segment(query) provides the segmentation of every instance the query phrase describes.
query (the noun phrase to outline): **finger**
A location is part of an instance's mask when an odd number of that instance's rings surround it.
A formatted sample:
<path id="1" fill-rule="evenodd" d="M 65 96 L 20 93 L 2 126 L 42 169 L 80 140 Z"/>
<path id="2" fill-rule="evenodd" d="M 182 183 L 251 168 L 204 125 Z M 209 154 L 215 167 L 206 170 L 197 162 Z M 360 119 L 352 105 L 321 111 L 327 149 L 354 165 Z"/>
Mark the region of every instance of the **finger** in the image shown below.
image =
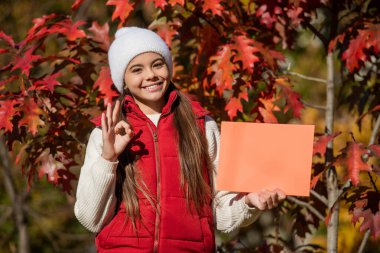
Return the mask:
<path id="1" fill-rule="evenodd" d="M 268 196 L 267 194 L 267 198 L 266 198 L 268 209 L 272 209 L 275 205 L 274 201 L 273 200 L 273 194 L 271 193 L 270 192 Z"/>
<path id="2" fill-rule="evenodd" d="M 106 122 L 106 117 L 104 113 L 102 113 L 101 118 L 101 124 L 103 136 L 107 133 L 108 129 Z"/>
<path id="3" fill-rule="evenodd" d="M 118 118 L 120 109 L 120 102 L 121 101 L 117 100 L 114 107 L 112 114 L 112 120 L 114 124 L 117 122 L 118 122 Z"/>
<path id="4" fill-rule="evenodd" d="M 122 135 L 123 137 L 126 134 L 130 135 L 131 131 L 132 132 L 129 124 L 124 121 L 121 121 L 117 123 L 115 127 L 115 133 L 118 134 Z"/>
<path id="5" fill-rule="evenodd" d="M 108 131 L 110 131 L 112 126 L 112 119 L 111 115 L 112 113 L 111 109 L 111 105 L 109 102 L 107 105 L 106 115 L 107 121 Z"/>
<path id="6" fill-rule="evenodd" d="M 279 201 L 280 200 L 284 200 L 286 198 L 286 194 L 280 189 L 276 188 L 278 189 L 275 190 L 278 196 Z"/>

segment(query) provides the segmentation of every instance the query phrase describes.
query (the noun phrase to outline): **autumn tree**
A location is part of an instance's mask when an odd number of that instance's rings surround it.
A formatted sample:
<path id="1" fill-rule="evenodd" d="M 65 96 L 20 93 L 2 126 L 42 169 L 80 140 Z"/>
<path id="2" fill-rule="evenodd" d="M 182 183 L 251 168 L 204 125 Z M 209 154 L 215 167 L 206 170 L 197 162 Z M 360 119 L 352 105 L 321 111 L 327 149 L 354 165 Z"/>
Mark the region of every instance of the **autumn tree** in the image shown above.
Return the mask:
<path id="1" fill-rule="evenodd" d="M 0 69 L 0 117 L 2 166 L 8 192 L 11 197 L 20 237 L 19 252 L 28 252 L 27 227 L 23 203 L 12 184 L 11 170 L 20 168 L 28 180 L 29 187 L 43 176 L 67 193 L 72 192 L 71 181 L 76 179 L 70 168 L 81 163 L 84 144 L 91 127 L 90 118 L 99 113 L 104 102 L 111 101 L 118 94 L 113 90 L 105 55 L 111 40 L 109 27 L 128 25 L 129 17 L 137 10 L 149 7 L 155 10 L 148 27 L 158 32 L 170 47 L 173 53 L 175 70 L 174 82 L 179 88 L 198 97 L 217 121 L 228 120 L 275 123 L 286 123 L 302 117 L 302 109 L 310 105 L 325 113 L 325 132 L 316 134 L 310 199 L 289 197 L 278 211 L 292 217 L 291 230 L 301 239 L 323 225 L 327 226 L 327 252 L 337 252 L 340 206 L 348 206 L 353 223 L 360 223 L 360 230 L 366 234 L 358 251 L 363 251 L 369 235 L 376 239 L 380 234 L 379 194 L 376 183 L 380 152 L 378 132 L 380 123 L 379 110 L 379 11 L 374 1 L 272 0 L 268 1 L 176 0 L 148 0 L 144 1 L 110 0 L 105 3 L 112 11 L 111 21 L 100 26 L 97 22 L 76 21 L 70 16 L 51 14 L 35 19 L 24 39 L 15 43 L 11 35 L 0 32 L 1 47 L 0 52 L 1 59 L 8 59 Z M 295 49 L 298 35 L 307 32 L 312 34 L 321 42 L 327 77 L 311 77 L 304 73 L 293 73 L 285 55 Z M 333 150 L 333 140 L 346 133 L 338 133 L 333 130 L 336 110 L 348 110 L 356 113 L 358 126 L 365 117 L 374 118 L 370 142 L 362 143 L 352 138 L 343 150 Z M 324 107 L 307 104 L 293 88 L 292 81 L 294 77 L 319 82 L 326 86 Z M 321 250 L 321 246 L 296 243 L 293 238 L 287 239 L 276 233 L 274 240 L 267 240 L 257 251 L 278 252 L 282 250 L 315 252 Z M 234 250 L 234 241 L 226 241 L 219 247 L 220 251 Z M 73 16 L 86 1 L 78 0 L 72 6 Z"/>

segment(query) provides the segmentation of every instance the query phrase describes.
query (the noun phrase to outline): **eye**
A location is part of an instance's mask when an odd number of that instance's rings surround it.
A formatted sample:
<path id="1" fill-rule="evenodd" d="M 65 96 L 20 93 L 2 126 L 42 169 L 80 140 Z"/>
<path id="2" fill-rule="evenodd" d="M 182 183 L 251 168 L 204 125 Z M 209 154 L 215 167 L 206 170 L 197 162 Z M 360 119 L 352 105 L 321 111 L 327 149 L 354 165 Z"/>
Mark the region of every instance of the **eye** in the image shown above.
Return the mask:
<path id="1" fill-rule="evenodd" d="M 153 66 L 153 67 L 158 68 L 162 67 L 164 64 L 164 62 L 160 61 L 158 62 L 156 62 Z"/>
<path id="2" fill-rule="evenodd" d="M 133 73 L 137 73 L 141 72 L 141 68 L 134 68 L 130 71 Z"/>

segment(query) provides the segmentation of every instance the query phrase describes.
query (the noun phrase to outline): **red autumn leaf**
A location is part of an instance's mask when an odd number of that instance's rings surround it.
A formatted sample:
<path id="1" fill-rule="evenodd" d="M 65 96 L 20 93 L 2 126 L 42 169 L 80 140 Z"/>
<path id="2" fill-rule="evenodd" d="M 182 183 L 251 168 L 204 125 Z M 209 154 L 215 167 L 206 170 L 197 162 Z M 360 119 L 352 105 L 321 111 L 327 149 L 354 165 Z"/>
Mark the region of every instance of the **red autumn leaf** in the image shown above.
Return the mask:
<path id="1" fill-rule="evenodd" d="M 39 178 L 43 178 L 41 177 L 45 175 L 47 176 L 47 180 L 52 183 L 57 184 L 58 180 L 58 174 L 57 170 L 64 167 L 61 163 L 55 160 L 49 150 L 47 149 L 40 155 L 36 161 L 41 163 L 40 167 L 38 169 Z"/>
<path id="2" fill-rule="evenodd" d="M 109 46 L 110 46 L 109 27 L 108 23 L 106 23 L 102 26 L 101 26 L 95 21 L 94 21 L 89 29 L 92 33 L 93 34 L 88 36 L 99 44 L 100 48 L 104 50 L 104 51 L 108 51 Z"/>
<path id="3" fill-rule="evenodd" d="M 346 66 L 350 72 L 352 72 L 356 69 L 359 69 L 359 61 L 364 61 L 368 58 L 367 57 L 364 53 L 363 49 L 365 48 L 367 40 L 363 33 L 364 32 L 359 31 L 359 33 L 357 37 L 353 39 L 351 39 L 348 47 L 344 52 L 342 56 L 342 60 L 344 60 Z"/>
<path id="4" fill-rule="evenodd" d="M 358 121 L 362 120 L 366 115 L 375 111 L 376 111 L 380 110 L 380 105 L 378 105 L 373 108 L 369 110 L 363 114 L 358 118 Z"/>
<path id="5" fill-rule="evenodd" d="M 73 180 L 77 180 L 77 176 L 66 169 L 59 169 L 58 172 L 58 184 L 62 186 L 63 193 L 64 192 L 68 192 L 66 193 L 71 194 L 72 189 L 71 182 Z"/>
<path id="6" fill-rule="evenodd" d="M 357 36 L 355 38 L 351 39 L 348 48 L 344 52 L 342 56 L 342 60 L 344 60 L 346 66 L 351 73 L 356 69 L 359 69 L 359 64 L 367 60 L 368 56 L 364 53 L 364 49 L 373 50 L 374 54 L 377 55 L 380 53 L 380 24 L 365 23 L 365 29 L 358 30 Z M 341 41 L 344 39 L 340 37 Z"/>
<path id="7" fill-rule="evenodd" d="M 29 76 L 29 71 L 32 67 L 32 63 L 37 60 L 42 58 L 41 57 L 40 55 L 33 55 L 33 50 L 34 52 L 35 48 L 30 48 L 23 54 L 25 55 L 17 55 L 13 61 L 12 62 L 13 66 L 11 70 L 12 71 L 14 71 L 16 69 L 21 69 L 23 75 L 24 74 L 27 76 Z"/>
<path id="8" fill-rule="evenodd" d="M 343 43 L 343 41 L 346 35 L 344 32 L 343 34 L 341 34 L 336 37 L 332 40 L 330 42 L 328 47 L 328 51 L 331 52 L 332 52 L 334 48 L 335 48 L 337 43 L 340 42 L 338 43 Z"/>
<path id="9" fill-rule="evenodd" d="M 60 78 L 62 75 L 62 74 L 58 72 L 52 75 L 49 75 L 40 80 L 37 81 L 33 84 L 40 90 L 49 90 L 52 94 L 56 85 L 62 85 L 56 80 L 59 76 Z"/>
<path id="10" fill-rule="evenodd" d="M 236 117 L 238 111 L 242 112 L 243 110 L 241 102 L 239 98 L 233 97 L 232 97 L 226 105 L 225 108 L 226 112 L 227 110 L 228 115 L 231 120 L 235 117 Z"/>
<path id="11" fill-rule="evenodd" d="M 105 106 L 108 103 L 112 103 L 112 99 L 118 95 L 119 94 L 110 88 L 114 85 L 113 84 L 110 74 L 110 69 L 107 67 L 103 66 L 100 71 L 98 78 L 95 82 L 94 87 L 98 87 L 100 92 L 102 93 L 101 98 L 104 98 L 104 102 Z"/>
<path id="12" fill-rule="evenodd" d="M 216 15 L 221 16 L 224 9 L 224 7 L 219 3 L 222 1 L 218 0 L 204 0 L 202 7 L 203 11 L 205 12 L 209 10 L 211 11 L 213 15 Z"/>
<path id="13" fill-rule="evenodd" d="M 216 85 L 216 90 L 219 94 L 223 94 L 224 89 L 232 89 L 232 85 L 234 80 L 233 73 L 235 69 L 235 65 L 231 61 L 232 53 L 231 49 L 229 45 L 222 45 L 219 49 L 216 55 L 210 57 L 210 62 L 215 62 L 209 66 L 207 70 L 208 74 L 213 74 L 210 85 Z"/>
<path id="14" fill-rule="evenodd" d="M 285 98 L 287 103 L 287 107 L 291 107 L 294 117 L 299 118 L 301 117 L 301 111 L 304 107 L 300 100 L 300 94 L 291 89 L 289 82 L 283 78 L 279 78 L 277 79 L 276 80 L 276 85 L 280 86 Z"/>
<path id="15" fill-rule="evenodd" d="M 321 136 L 314 140 L 313 149 L 313 155 L 317 155 L 318 154 L 322 156 L 324 156 L 326 152 L 327 144 L 337 136 L 341 133 L 336 133 L 333 135 L 325 135 Z"/>
<path id="16" fill-rule="evenodd" d="M 221 44 L 220 37 L 214 28 L 213 28 L 209 25 L 205 25 L 203 29 L 201 30 L 199 47 L 198 48 L 198 52 L 196 56 L 195 64 L 199 64 L 200 63 L 200 59 L 208 59 L 215 53 L 217 48 Z"/>
<path id="17" fill-rule="evenodd" d="M 380 145 L 375 145 L 373 144 L 368 147 L 371 151 L 373 153 L 378 157 L 380 157 Z"/>
<path id="18" fill-rule="evenodd" d="M 373 48 L 375 54 L 378 55 L 380 52 L 380 24 L 368 23 L 366 24 L 367 30 L 365 30 L 367 38 L 367 41 L 366 48 L 369 49 Z"/>
<path id="19" fill-rule="evenodd" d="M 234 43 L 232 47 L 236 52 L 236 57 L 234 58 L 234 62 L 241 61 L 243 69 L 245 69 L 252 73 L 254 67 L 254 63 L 259 61 L 259 59 L 254 53 L 258 52 L 259 51 L 257 48 L 253 46 L 254 42 L 252 39 L 248 38 L 244 35 L 234 36 Z"/>
<path id="20" fill-rule="evenodd" d="M 34 100 L 30 98 L 26 98 L 23 104 L 22 105 L 21 109 L 23 113 L 23 117 L 22 118 L 19 122 L 19 127 L 25 125 L 27 126 L 29 131 L 35 136 L 38 131 L 37 127 L 40 125 L 44 125 L 44 123 L 40 118 L 41 113 L 42 115 L 42 111 L 34 101 Z"/>
<path id="21" fill-rule="evenodd" d="M 348 171 L 348 176 L 351 180 L 353 185 L 357 186 L 359 183 L 359 175 L 360 171 L 371 171 L 371 168 L 367 163 L 363 162 L 362 157 L 364 155 L 368 155 L 368 150 L 362 147 L 363 145 L 360 143 L 349 143 L 349 145 L 345 148 L 346 154 L 344 157 L 341 157 L 337 160 L 337 164 L 341 164 L 346 166 Z"/>
<path id="22" fill-rule="evenodd" d="M 323 174 L 324 173 L 320 173 L 315 176 L 313 177 L 312 178 L 310 182 L 310 188 L 313 189 L 314 189 L 314 188 L 319 180 L 319 179 Z"/>
<path id="23" fill-rule="evenodd" d="M 185 0 L 170 0 L 168 1 L 171 6 L 173 6 L 177 4 L 181 5 L 179 6 L 184 6 L 184 4 Z"/>
<path id="24" fill-rule="evenodd" d="M 113 22 L 116 18 L 119 18 L 121 22 L 120 22 L 119 26 L 124 23 L 126 19 L 134 8 L 134 3 L 131 3 L 127 0 L 108 0 L 106 4 L 107 5 L 113 5 L 116 7 L 111 18 Z"/>
<path id="25" fill-rule="evenodd" d="M 241 99 L 248 101 L 248 95 L 247 88 L 245 87 L 241 87 L 241 91 L 236 99 L 236 97 L 231 97 L 228 103 L 226 104 L 225 109 L 227 112 L 231 120 L 236 116 L 238 111 L 243 112 L 243 108 L 242 106 Z"/>
<path id="26" fill-rule="evenodd" d="M 274 114 L 273 115 L 273 111 L 275 111 L 279 109 L 274 103 L 273 105 L 273 99 L 269 99 L 259 98 L 259 100 L 264 107 L 259 107 L 258 109 L 260 113 L 260 114 L 263 118 L 263 121 L 266 123 L 278 123 L 278 121 Z"/>
<path id="27" fill-rule="evenodd" d="M 86 35 L 84 31 L 77 28 L 80 26 L 86 23 L 83 21 L 78 21 L 73 24 L 72 20 L 66 19 L 62 21 L 57 23 L 52 26 L 51 31 L 57 32 L 62 34 L 66 36 L 67 40 L 72 41 L 76 40 L 76 39 L 85 37 Z"/>
<path id="28" fill-rule="evenodd" d="M 6 100 L 4 101 L 0 101 L 0 129 L 5 129 L 5 132 L 10 131 L 8 132 L 12 132 L 13 125 L 11 121 L 13 117 L 14 116 L 19 114 L 17 109 L 14 107 L 19 103 L 14 100 Z"/>
<path id="29" fill-rule="evenodd" d="M 154 2 L 155 7 L 162 9 L 164 9 L 167 4 L 168 4 L 166 0 L 146 0 L 146 3 L 153 2 Z"/>
<path id="30" fill-rule="evenodd" d="M 13 38 L 11 36 L 7 35 L 2 31 L 0 31 L 0 40 L 5 40 L 3 41 L 7 42 L 8 45 L 12 47 L 15 47 L 15 44 Z"/>
<path id="31" fill-rule="evenodd" d="M 178 35 L 178 31 L 176 28 L 180 25 L 178 24 L 170 23 L 164 22 L 166 23 L 156 23 L 155 25 L 153 22 L 151 26 L 149 26 L 149 29 L 156 30 L 157 34 L 164 40 L 169 47 L 171 47 L 174 35 Z"/>
<path id="32" fill-rule="evenodd" d="M 272 28 L 274 23 L 277 22 L 277 17 L 274 15 L 277 14 L 281 14 L 282 12 L 281 7 L 280 9 L 277 5 L 272 11 L 274 12 L 272 14 L 269 10 L 268 12 L 268 6 L 269 5 L 265 4 L 259 7 L 256 12 L 256 18 L 257 16 L 260 20 L 260 23 L 264 25 L 269 29 L 271 29 Z"/>
<path id="33" fill-rule="evenodd" d="M 253 46 L 257 48 L 262 56 L 263 56 L 264 61 L 268 64 L 271 69 L 275 69 L 277 65 L 277 62 L 278 60 L 283 61 L 285 60 L 285 56 L 280 52 L 275 50 L 272 50 L 267 47 L 262 43 L 254 40 L 253 43 L 254 43 Z"/>
<path id="34" fill-rule="evenodd" d="M 313 164 L 313 169 L 312 176 L 310 184 L 310 188 L 314 188 L 318 182 L 320 178 L 323 174 L 326 168 L 325 164 L 321 163 L 315 163 L 317 164 Z"/>
<path id="35" fill-rule="evenodd" d="M 53 14 L 47 15 L 41 16 L 43 17 L 33 19 L 34 26 L 28 30 L 28 33 L 26 38 L 20 43 L 20 47 L 22 47 L 26 45 L 31 42 L 31 41 L 42 37 L 48 34 L 56 32 L 54 30 L 50 30 L 46 27 L 43 27 L 47 22 L 57 17 L 58 15 L 54 13 Z"/>
<path id="36" fill-rule="evenodd" d="M 71 8 L 73 11 L 77 10 L 82 4 L 85 0 L 77 0 L 72 4 Z"/>
<path id="37" fill-rule="evenodd" d="M 303 12 L 303 8 L 299 7 L 296 7 L 292 8 L 287 11 L 287 15 L 290 19 L 293 26 L 298 27 L 303 20 L 302 18 L 299 18 L 299 15 Z"/>
<path id="38" fill-rule="evenodd" d="M 380 203 L 378 202 L 377 212 L 375 214 L 370 208 L 366 208 L 367 203 L 371 200 L 360 200 L 355 202 L 355 207 L 353 210 L 352 222 L 355 224 L 362 218 L 362 222 L 360 226 L 360 232 L 363 232 L 369 229 L 370 229 L 373 238 L 377 238 L 380 234 L 380 213 L 379 209 L 380 207 Z"/>
<path id="39" fill-rule="evenodd" d="M 4 80 L 0 81 L 0 91 L 3 90 L 5 85 L 19 78 L 16 76 L 11 76 L 11 77 Z"/>

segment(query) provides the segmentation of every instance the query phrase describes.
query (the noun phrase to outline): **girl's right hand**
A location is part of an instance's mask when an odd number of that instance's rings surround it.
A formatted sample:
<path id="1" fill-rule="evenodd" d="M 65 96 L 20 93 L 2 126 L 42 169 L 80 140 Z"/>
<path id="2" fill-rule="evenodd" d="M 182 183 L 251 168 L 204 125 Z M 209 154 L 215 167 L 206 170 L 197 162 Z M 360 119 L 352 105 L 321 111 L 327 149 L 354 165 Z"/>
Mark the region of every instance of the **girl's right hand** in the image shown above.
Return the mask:
<path id="1" fill-rule="evenodd" d="M 101 122 L 102 130 L 103 144 L 102 157 L 107 160 L 112 161 L 117 161 L 118 156 L 123 152 L 126 147 L 133 136 L 133 132 L 129 124 L 122 120 L 120 122 L 118 117 L 120 109 L 120 101 L 117 101 L 113 110 L 110 103 L 107 104 L 107 108 L 106 113 L 102 113 Z"/>

